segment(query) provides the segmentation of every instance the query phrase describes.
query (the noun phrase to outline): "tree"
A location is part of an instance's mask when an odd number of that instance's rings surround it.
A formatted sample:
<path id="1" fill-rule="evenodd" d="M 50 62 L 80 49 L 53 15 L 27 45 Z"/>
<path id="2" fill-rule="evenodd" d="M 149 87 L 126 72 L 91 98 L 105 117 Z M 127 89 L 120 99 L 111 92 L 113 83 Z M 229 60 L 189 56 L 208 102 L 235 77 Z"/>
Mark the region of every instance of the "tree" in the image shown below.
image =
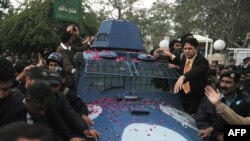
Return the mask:
<path id="1" fill-rule="evenodd" d="M 27 53 L 40 50 L 42 48 L 49 48 L 53 50 L 59 45 L 60 41 L 60 36 L 62 32 L 66 29 L 67 25 L 72 24 L 71 22 L 60 21 L 51 19 L 49 15 L 51 10 L 51 0 L 26 0 L 20 7 L 18 12 L 12 15 L 7 18 L 1 23 L 0 30 L 1 34 L 0 35 L 0 46 L 4 49 L 9 49 L 16 52 Z M 85 35 L 92 35 L 96 33 L 97 27 L 98 22 L 95 14 L 86 12 L 80 19 L 79 23 L 74 23 L 79 25 Z"/>
<path id="2" fill-rule="evenodd" d="M 21 52 L 27 52 L 36 51 L 40 49 L 45 47 L 50 48 L 55 47 L 58 42 L 59 39 L 55 31 L 51 25 L 49 24 L 50 22 L 48 18 L 49 8 L 49 1 L 45 2 L 43 2 L 39 0 L 40 1 L 27 1 L 23 4 L 24 8 L 24 10 L 19 13 L 8 18 L 1 24 L 0 31 L 2 33 L 0 38 L 1 46 L 4 48 L 10 48 L 10 50 Z"/>
<path id="3" fill-rule="evenodd" d="M 0 20 L 3 20 L 7 13 L 8 14 L 13 8 L 13 7 L 10 2 L 10 0 L 0 0 Z"/>
<path id="4" fill-rule="evenodd" d="M 98 0 L 97 4 L 98 2 L 101 6 L 102 5 L 101 11 L 105 11 L 106 12 L 106 16 L 113 19 L 126 19 L 126 15 L 123 13 L 128 13 L 132 11 L 134 9 L 133 4 L 139 0 Z"/>
<path id="5" fill-rule="evenodd" d="M 250 0 L 219 0 L 221 1 L 213 0 L 208 1 L 204 0 L 176 0 L 177 4 L 174 15 L 176 24 L 175 29 L 176 33 L 191 32 L 201 34 L 206 34 L 215 39 L 221 39 L 225 40 L 228 45 L 227 47 L 241 47 L 238 43 L 239 40 L 242 41 L 247 33 L 250 29 L 250 26 L 245 26 L 250 24 L 250 20 L 247 15 L 249 15 L 250 11 Z"/>
<path id="6" fill-rule="evenodd" d="M 143 37 L 149 36 L 151 37 L 151 41 L 150 41 L 153 46 L 153 48 L 155 48 L 159 47 L 159 43 L 161 39 L 162 40 L 165 35 L 172 36 L 172 34 L 173 34 L 171 29 L 173 28 L 171 24 L 173 23 L 173 19 L 171 14 L 173 9 L 171 5 L 165 1 L 161 0 L 163 1 L 156 1 L 151 8 L 147 9 L 141 9 L 133 11 L 134 15 L 131 21 L 135 21 L 138 26 L 139 27 Z M 145 40 L 146 44 L 148 41 L 146 40 Z"/>
<path id="7" fill-rule="evenodd" d="M 163 36 L 167 34 L 169 35 L 172 27 L 171 25 L 172 21 L 171 12 L 172 14 L 172 9 L 169 4 L 163 1 L 157 1 L 157 2 L 153 4 L 153 6 L 149 9 L 148 14 L 149 17 L 148 17 L 151 21 L 152 22 L 150 27 L 150 31 L 149 32 L 154 35 L 159 36 Z"/>

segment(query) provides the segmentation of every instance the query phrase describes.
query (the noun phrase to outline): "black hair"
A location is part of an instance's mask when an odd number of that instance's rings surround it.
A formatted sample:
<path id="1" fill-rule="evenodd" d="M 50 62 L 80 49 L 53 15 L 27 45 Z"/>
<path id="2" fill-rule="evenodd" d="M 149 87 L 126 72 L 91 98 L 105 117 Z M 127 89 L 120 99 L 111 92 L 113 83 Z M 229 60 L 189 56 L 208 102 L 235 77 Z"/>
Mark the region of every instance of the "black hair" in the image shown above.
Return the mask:
<path id="1" fill-rule="evenodd" d="M 181 42 L 182 42 L 189 36 L 193 36 L 193 34 L 191 33 L 188 33 L 184 34 L 181 38 Z"/>
<path id="2" fill-rule="evenodd" d="M 243 62 L 249 61 L 250 59 L 250 57 L 247 57 L 243 59 Z"/>
<path id="3" fill-rule="evenodd" d="M 47 83 L 41 82 L 40 81 L 36 82 L 36 83 L 32 85 L 27 88 L 27 97 L 29 100 L 38 104 L 45 109 L 48 109 L 52 107 L 55 101 L 55 98 L 53 94 L 52 90 Z"/>
<path id="4" fill-rule="evenodd" d="M 29 75 L 30 79 L 37 80 L 45 80 L 47 76 L 47 70 L 43 68 L 37 67 L 32 67 L 29 71 L 27 75 L 28 77 Z"/>
<path id="5" fill-rule="evenodd" d="M 196 48 L 199 46 L 198 40 L 195 38 L 188 38 L 183 41 L 183 46 L 187 43 L 188 43 Z"/>
<path id="6" fill-rule="evenodd" d="M 61 42 L 64 43 L 68 42 L 71 38 L 73 36 L 68 32 L 66 31 L 62 33 L 61 38 Z"/>
<path id="7" fill-rule="evenodd" d="M 14 68 L 11 63 L 11 62 L 6 59 L 2 58 L 0 58 L 0 81 L 2 82 L 6 82 L 10 80 L 13 80 L 15 76 L 15 73 Z"/>
<path id="8" fill-rule="evenodd" d="M 179 40 L 175 39 L 171 41 L 170 40 L 169 47 L 170 51 L 173 51 L 174 49 L 174 47 L 173 47 L 175 43 L 181 43 Z"/>
<path id="9" fill-rule="evenodd" d="M 15 122 L 5 126 L 0 129 L 0 133 L 1 141 L 16 141 L 20 138 L 33 139 L 38 139 L 41 141 L 54 141 L 55 139 L 52 131 L 47 127 L 41 124 L 36 124 L 32 125 L 22 122 Z"/>
<path id="10" fill-rule="evenodd" d="M 28 64 L 29 63 L 22 62 L 18 62 L 14 64 L 14 66 L 15 72 L 20 73 L 21 73 Z"/>
<path id="11" fill-rule="evenodd" d="M 216 76 L 217 73 L 215 69 L 211 69 L 211 67 L 208 71 L 208 76 L 214 76 L 212 75 Z"/>

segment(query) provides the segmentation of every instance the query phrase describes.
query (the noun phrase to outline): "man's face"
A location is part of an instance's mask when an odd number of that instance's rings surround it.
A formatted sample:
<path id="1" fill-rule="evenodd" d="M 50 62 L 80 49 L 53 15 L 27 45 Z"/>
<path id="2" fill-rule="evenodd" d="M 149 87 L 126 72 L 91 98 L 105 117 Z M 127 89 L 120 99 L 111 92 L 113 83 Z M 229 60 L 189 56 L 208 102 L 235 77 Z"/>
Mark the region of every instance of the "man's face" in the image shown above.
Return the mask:
<path id="1" fill-rule="evenodd" d="M 25 87 L 27 88 L 32 85 L 36 82 L 36 80 L 32 79 L 28 76 L 26 76 L 25 79 Z"/>
<path id="2" fill-rule="evenodd" d="M 245 74 L 241 74 L 240 81 L 240 83 L 244 84 L 242 83 L 244 83 L 246 78 Z"/>
<path id="3" fill-rule="evenodd" d="M 250 80 L 250 73 L 246 73 L 245 76 L 245 80 Z"/>
<path id="4" fill-rule="evenodd" d="M 72 35 L 68 42 L 69 45 L 72 45 L 74 40 L 75 40 L 75 37 L 73 36 Z"/>
<path id="5" fill-rule="evenodd" d="M 7 97 L 9 94 L 13 83 L 12 80 L 9 80 L 5 82 L 0 82 L 0 99 Z"/>
<path id="6" fill-rule="evenodd" d="M 237 86 L 236 85 L 235 81 L 233 81 L 235 80 L 229 77 L 222 77 L 220 81 L 220 89 L 222 93 L 226 95 L 227 94 L 235 91 Z"/>
<path id="7" fill-rule="evenodd" d="M 28 98 L 27 99 L 26 97 L 25 102 L 26 107 L 31 114 L 38 115 L 44 115 L 46 111 L 41 105 L 33 101 Z"/>
<path id="8" fill-rule="evenodd" d="M 58 93 L 60 89 L 60 85 L 50 85 L 51 89 L 52 89 L 53 93 Z"/>
<path id="9" fill-rule="evenodd" d="M 188 43 L 185 43 L 184 47 L 183 50 L 184 48 L 184 53 L 185 57 L 189 59 L 193 57 L 197 54 L 197 49 L 192 45 Z"/>
<path id="10" fill-rule="evenodd" d="M 178 49 L 181 48 L 181 44 L 179 43 L 175 43 L 173 47 L 174 49 Z"/>
<path id="11" fill-rule="evenodd" d="M 72 33 L 70 34 L 74 35 L 74 27 L 72 26 L 68 26 L 67 28 L 67 32 Z"/>
<path id="12" fill-rule="evenodd" d="M 49 70 L 56 71 L 57 67 L 59 67 L 59 64 L 56 62 L 51 61 L 50 63 L 49 61 L 48 68 Z"/>

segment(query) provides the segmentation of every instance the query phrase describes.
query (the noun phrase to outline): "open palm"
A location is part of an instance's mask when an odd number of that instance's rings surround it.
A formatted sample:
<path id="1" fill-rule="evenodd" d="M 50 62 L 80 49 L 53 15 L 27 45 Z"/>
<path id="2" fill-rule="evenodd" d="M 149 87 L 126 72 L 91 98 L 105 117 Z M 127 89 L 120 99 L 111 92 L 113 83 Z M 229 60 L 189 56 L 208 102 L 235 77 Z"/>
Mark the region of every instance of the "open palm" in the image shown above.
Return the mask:
<path id="1" fill-rule="evenodd" d="M 206 86 L 205 89 L 205 93 L 207 97 L 212 104 L 216 105 L 220 103 L 220 94 L 217 89 L 217 93 L 211 86 Z"/>

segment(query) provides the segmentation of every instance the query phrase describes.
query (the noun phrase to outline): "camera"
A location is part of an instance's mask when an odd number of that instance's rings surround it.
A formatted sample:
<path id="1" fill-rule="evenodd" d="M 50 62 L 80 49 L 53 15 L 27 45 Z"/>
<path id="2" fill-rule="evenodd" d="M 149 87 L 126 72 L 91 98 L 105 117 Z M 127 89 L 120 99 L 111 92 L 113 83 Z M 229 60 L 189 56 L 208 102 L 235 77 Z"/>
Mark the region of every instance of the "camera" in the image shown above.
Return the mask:
<path id="1" fill-rule="evenodd" d="M 163 56 L 164 54 L 165 53 L 161 50 L 159 50 L 156 52 L 160 55 L 158 56 Z"/>

